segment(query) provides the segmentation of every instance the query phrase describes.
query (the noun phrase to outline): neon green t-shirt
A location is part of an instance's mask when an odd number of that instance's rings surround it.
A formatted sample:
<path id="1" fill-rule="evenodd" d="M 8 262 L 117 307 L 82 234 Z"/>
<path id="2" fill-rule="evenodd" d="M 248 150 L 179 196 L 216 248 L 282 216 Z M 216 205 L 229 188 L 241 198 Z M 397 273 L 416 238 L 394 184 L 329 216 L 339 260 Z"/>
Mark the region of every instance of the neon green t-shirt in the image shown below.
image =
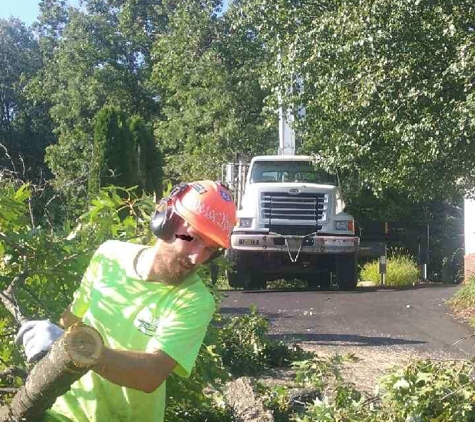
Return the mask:
<path id="1" fill-rule="evenodd" d="M 105 344 L 108 348 L 148 352 L 162 350 L 177 362 L 174 372 L 183 377 L 189 377 L 215 307 L 214 299 L 199 277 L 193 273 L 178 286 L 142 281 L 135 272 L 134 259 L 143 246 L 116 241 L 107 241 L 97 250 L 86 271 L 79 289 L 75 292 L 71 311 L 85 323 L 97 329 L 104 339 Z M 151 394 L 113 384 L 94 372 L 90 371 L 74 384 L 69 392 L 58 398 L 51 410 L 46 413 L 42 422 L 65 421 L 62 414 L 74 422 L 160 422 L 164 421 L 165 397 L 165 382 Z"/>

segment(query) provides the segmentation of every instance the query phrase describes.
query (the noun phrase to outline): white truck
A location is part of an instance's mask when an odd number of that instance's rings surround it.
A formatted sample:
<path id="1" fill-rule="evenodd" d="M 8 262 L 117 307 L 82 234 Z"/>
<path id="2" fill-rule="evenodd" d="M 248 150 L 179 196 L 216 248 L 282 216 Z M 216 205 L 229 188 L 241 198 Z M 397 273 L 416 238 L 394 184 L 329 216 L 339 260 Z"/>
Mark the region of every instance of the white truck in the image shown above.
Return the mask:
<path id="1" fill-rule="evenodd" d="M 346 290 L 355 289 L 357 282 L 356 264 L 359 239 L 355 234 L 354 218 L 345 212 L 337 177 L 328 173 L 321 168 L 321 159 L 311 156 L 285 155 L 254 156 L 249 165 L 242 163 L 231 163 L 226 166 L 226 180 L 234 190 L 238 208 L 238 220 L 231 237 L 231 247 L 227 253 L 234 269 L 227 272 L 228 282 L 232 287 L 255 288 L 264 288 L 269 280 L 292 277 L 307 279 L 309 287 L 325 287 L 330 285 L 332 274 L 336 274 L 336 281 L 340 288 Z"/>

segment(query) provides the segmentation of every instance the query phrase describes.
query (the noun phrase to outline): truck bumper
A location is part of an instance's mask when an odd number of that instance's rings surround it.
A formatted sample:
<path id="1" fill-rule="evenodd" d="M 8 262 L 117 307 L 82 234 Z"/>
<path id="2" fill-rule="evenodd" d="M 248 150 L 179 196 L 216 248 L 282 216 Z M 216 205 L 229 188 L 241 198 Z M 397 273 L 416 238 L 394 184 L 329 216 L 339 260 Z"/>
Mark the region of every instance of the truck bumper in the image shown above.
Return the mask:
<path id="1" fill-rule="evenodd" d="M 269 252 L 296 252 L 300 249 L 300 253 L 313 254 L 340 254 L 357 253 L 359 244 L 359 238 L 355 236 L 318 236 L 314 235 L 310 236 L 297 236 L 266 234 L 238 234 L 236 233 L 231 235 L 231 248 L 244 251 Z"/>

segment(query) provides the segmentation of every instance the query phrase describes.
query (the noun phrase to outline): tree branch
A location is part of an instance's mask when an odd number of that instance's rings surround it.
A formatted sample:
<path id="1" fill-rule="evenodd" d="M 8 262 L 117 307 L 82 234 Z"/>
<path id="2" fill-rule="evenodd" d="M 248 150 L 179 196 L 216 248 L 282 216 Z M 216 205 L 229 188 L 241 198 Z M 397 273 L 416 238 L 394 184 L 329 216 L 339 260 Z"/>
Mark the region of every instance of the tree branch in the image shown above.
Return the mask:
<path id="1" fill-rule="evenodd" d="M 91 367 L 95 365 L 103 349 L 103 339 L 94 328 L 78 323 L 67 329 L 63 335 L 54 343 L 46 356 L 36 364 L 30 373 L 26 382 L 15 395 L 10 404 L 0 407 L 0 422 L 36 422 L 41 419 L 45 411 L 50 408 L 58 397 L 66 393 L 72 384 L 88 372 Z"/>
<path id="2" fill-rule="evenodd" d="M 15 290 L 24 283 L 29 273 L 25 271 L 21 274 L 15 277 L 5 291 L 0 291 L 0 299 L 3 303 L 7 310 L 11 313 L 18 324 L 21 325 L 27 322 L 28 320 L 23 314 L 16 300 L 15 295 Z"/>
<path id="3" fill-rule="evenodd" d="M 5 378 L 10 376 L 13 377 L 17 376 L 23 379 L 24 381 L 28 376 L 27 372 L 20 368 L 15 366 L 11 366 L 2 372 L 0 372 L 0 378 Z"/>

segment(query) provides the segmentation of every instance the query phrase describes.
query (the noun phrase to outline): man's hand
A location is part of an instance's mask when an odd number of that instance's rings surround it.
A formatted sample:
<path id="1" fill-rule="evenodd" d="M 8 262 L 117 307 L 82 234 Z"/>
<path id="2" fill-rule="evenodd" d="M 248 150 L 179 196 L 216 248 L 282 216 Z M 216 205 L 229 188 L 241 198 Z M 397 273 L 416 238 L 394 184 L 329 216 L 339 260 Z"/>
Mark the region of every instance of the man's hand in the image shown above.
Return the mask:
<path id="1" fill-rule="evenodd" d="M 40 360 L 49 350 L 54 342 L 65 332 L 59 327 L 47 320 L 40 320 L 38 321 L 30 321 L 22 325 L 16 336 L 15 341 L 18 344 L 23 344 L 28 362 L 34 362 Z"/>

